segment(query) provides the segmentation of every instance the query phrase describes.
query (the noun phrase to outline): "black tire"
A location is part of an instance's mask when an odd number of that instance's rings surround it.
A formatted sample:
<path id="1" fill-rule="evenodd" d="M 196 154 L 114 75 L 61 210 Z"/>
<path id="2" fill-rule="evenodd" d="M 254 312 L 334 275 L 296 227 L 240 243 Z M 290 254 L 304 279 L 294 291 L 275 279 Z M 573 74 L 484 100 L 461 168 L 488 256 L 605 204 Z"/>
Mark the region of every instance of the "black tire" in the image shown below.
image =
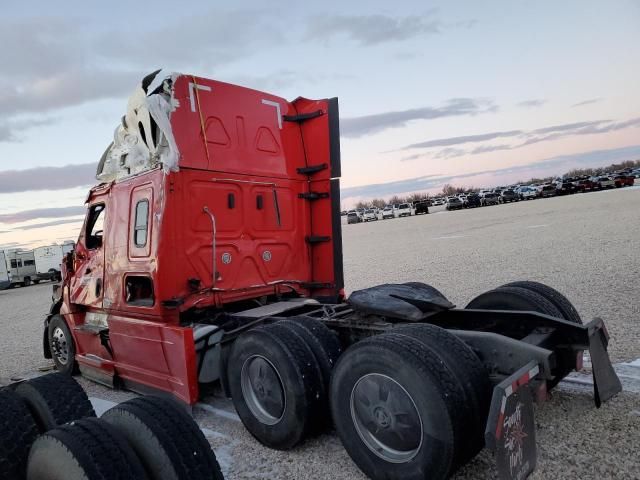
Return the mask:
<path id="1" fill-rule="evenodd" d="M 223 480 L 222 472 L 210 445 L 194 420 L 187 413 L 184 408 L 171 399 L 151 396 L 136 398 L 120 404 L 106 412 L 100 419 L 111 425 L 125 438 L 142 463 L 149 477 L 154 480 Z"/>
<path id="2" fill-rule="evenodd" d="M 566 297 L 556 290 L 542 283 L 530 281 L 516 281 L 505 285 L 506 288 L 511 286 L 528 289 L 541 295 L 555 306 L 560 313 L 560 317 L 570 322 L 578 324 L 583 324 L 581 317 L 573 305 Z M 555 377 L 547 382 L 547 388 L 551 390 L 568 374 L 575 369 L 576 365 L 575 352 L 560 352 L 557 357 L 557 362 L 558 366 Z"/>
<path id="3" fill-rule="evenodd" d="M 25 287 L 27 287 L 31 285 L 31 281 L 30 277 L 25 277 L 23 280 L 22 285 Z"/>
<path id="4" fill-rule="evenodd" d="M 93 408 L 83 388 L 72 378 L 59 372 L 35 378 L 19 384 L 14 391 L 21 396 L 26 403 L 39 429 L 42 433 L 67 423 L 84 418 L 96 416 Z"/>
<path id="5" fill-rule="evenodd" d="M 556 317 L 561 317 L 560 311 L 549 301 L 541 295 L 531 290 L 520 287 L 501 287 L 482 294 L 473 299 L 465 308 L 468 309 L 481 309 L 533 311 Z"/>
<path id="6" fill-rule="evenodd" d="M 568 321 L 579 324 L 584 324 L 579 314 L 573 305 L 566 297 L 556 290 L 542 283 L 530 281 L 517 281 L 506 284 L 501 287 L 518 287 L 527 289 L 535 292 L 543 296 L 550 302 L 560 311 L 562 318 Z"/>
<path id="7" fill-rule="evenodd" d="M 386 333 L 356 343 L 345 352 L 335 368 L 331 384 L 332 413 L 338 434 L 347 452 L 364 473 L 374 480 L 400 478 L 404 480 L 443 479 L 449 476 L 460 445 L 465 441 L 464 428 L 471 419 L 464 415 L 464 392 L 443 360 L 435 351 L 419 341 L 405 335 Z M 364 424 L 375 427 L 373 433 Z M 399 415 L 403 416 L 403 421 L 398 421 Z"/>
<path id="8" fill-rule="evenodd" d="M 78 366 L 75 359 L 76 351 L 75 340 L 66 322 L 62 316 L 58 315 L 54 315 L 49 322 L 48 333 L 48 337 L 51 354 L 57 371 L 69 375 L 73 375 L 78 373 Z"/>
<path id="9" fill-rule="evenodd" d="M 392 333 L 411 336 L 436 352 L 453 372 L 463 388 L 466 397 L 464 404 L 471 422 L 472 428 L 468 429 L 467 439 L 461 446 L 459 467 L 477 455 L 484 446 L 484 433 L 490 405 L 492 390 L 488 374 L 479 358 L 468 345 L 451 333 L 444 329 L 434 325 L 426 324 L 404 324 L 393 328 Z"/>
<path id="10" fill-rule="evenodd" d="M 11 390 L 4 388 L 0 390 L 0 416 L 2 427 L 0 431 L 0 477 L 4 480 L 24 480 L 26 473 L 28 456 L 31 447 L 38 435 L 38 430 L 35 422 L 22 398 Z"/>
<path id="11" fill-rule="evenodd" d="M 438 296 L 448 301 L 444 294 L 442 294 L 439 290 L 432 286 L 428 284 L 421 282 L 406 282 L 403 284 L 410 286 L 425 290 L 429 292 L 435 296 Z"/>
<path id="12" fill-rule="evenodd" d="M 317 340 L 322 348 L 322 352 L 317 352 L 317 355 L 324 356 L 327 360 L 319 360 L 320 366 L 323 371 L 323 375 L 327 384 L 329 383 L 331 373 L 343 351 L 339 340 L 337 334 L 328 328 L 325 324 L 318 320 L 310 317 L 300 316 L 289 318 L 298 325 L 308 330 Z M 324 368 L 328 366 L 328 371 Z M 317 351 L 312 347 L 315 353 Z"/>
<path id="13" fill-rule="evenodd" d="M 33 280 L 33 284 L 36 285 L 38 285 L 40 282 L 40 280 Z"/>
<path id="14" fill-rule="evenodd" d="M 248 431 L 261 443 L 272 448 L 282 450 L 290 449 L 303 440 L 313 427 L 313 415 L 318 413 L 319 400 L 325 395 L 320 368 L 309 346 L 297 335 L 292 335 L 286 327 L 275 325 L 268 325 L 254 329 L 241 335 L 233 345 L 228 364 L 229 370 L 228 375 L 232 399 L 237 412 Z"/>
<path id="15" fill-rule="evenodd" d="M 97 419 L 85 419 L 55 429 L 41 436 L 34 444 L 30 452 L 26 480 L 118 480 L 147 479 L 144 468 L 120 433 L 107 423 Z"/>

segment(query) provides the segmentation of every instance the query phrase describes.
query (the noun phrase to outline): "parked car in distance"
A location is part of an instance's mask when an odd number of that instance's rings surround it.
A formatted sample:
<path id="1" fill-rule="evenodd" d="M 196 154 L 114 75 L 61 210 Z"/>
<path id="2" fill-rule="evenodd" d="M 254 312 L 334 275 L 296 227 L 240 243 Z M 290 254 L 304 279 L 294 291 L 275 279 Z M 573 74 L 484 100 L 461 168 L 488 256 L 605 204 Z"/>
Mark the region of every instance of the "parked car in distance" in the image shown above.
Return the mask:
<path id="1" fill-rule="evenodd" d="M 433 206 L 441 206 L 445 204 L 445 200 L 442 198 L 435 198 L 432 203 Z"/>
<path id="2" fill-rule="evenodd" d="M 467 201 L 463 202 L 463 208 L 473 208 L 481 206 L 481 199 L 479 195 L 475 193 L 471 193 L 467 195 L 466 200 Z"/>
<path id="3" fill-rule="evenodd" d="M 516 192 L 521 200 L 528 200 L 537 198 L 539 193 L 537 189 L 533 187 L 526 186 L 522 186 Z"/>
<path id="4" fill-rule="evenodd" d="M 557 195 L 556 186 L 553 184 L 546 184 L 541 186 L 539 192 L 539 196 L 543 198 L 552 197 Z"/>
<path id="5" fill-rule="evenodd" d="M 449 210 L 453 210 L 462 209 L 463 207 L 463 203 L 461 199 L 456 196 L 449 196 L 451 197 L 447 197 L 446 204 L 446 209 Z"/>
<path id="6" fill-rule="evenodd" d="M 615 182 L 610 177 L 606 176 L 599 176 L 595 177 L 592 177 L 591 180 L 597 185 L 599 189 L 611 188 L 615 188 Z"/>
<path id="7" fill-rule="evenodd" d="M 583 192 L 592 191 L 596 189 L 597 188 L 594 184 L 594 182 L 587 178 L 585 179 L 579 179 L 573 182 L 574 186 L 575 186 L 576 192 Z"/>
<path id="8" fill-rule="evenodd" d="M 429 201 L 427 200 L 423 200 L 414 203 L 415 211 L 415 215 L 424 214 L 429 214 Z"/>
<path id="9" fill-rule="evenodd" d="M 386 205 L 382 211 L 382 220 L 386 219 L 395 218 L 394 207 L 390 205 Z"/>
<path id="10" fill-rule="evenodd" d="M 373 221 L 377 221 L 378 219 L 377 213 L 375 209 L 366 209 L 363 216 L 363 221 L 366 222 Z"/>
<path id="11" fill-rule="evenodd" d="M 503 203 L 508 203 L 512 202 L 519 201 L 519 197 L 513 190 L 509 189 L 506 189 L 501 192 L 500 197 L 500 201 Z"/>
<path id="12" fill-rule="evenodd" d="M 635 178 L 633 176 L 625 174 L 617 174 L 612 177 L 613 181 L 614 180 L 616 188 L 628 186 L 633 186 Z"/>
<path id="13" fill-rule="evenodd" d="M 356 211 L 352 210 L 347 213 L 347 223 L 350 224 L 360 223 L 361 221 L 360 217 Z"/>
<path id="14" fill-rule="evenodd" d="M 398 217 L 409 216 L 411 216 L 412 212 L 411 204 L 407 203 L 403 203 L 398 206 L 397 213 L 398 211 Z"/>
<path id="15" fill-rule="evenodd" d="M 556 192 L 557 195 L 565 195 L 575 193 L 575 188 L 574 184 L 569 181 L 561 180 L 559 180 L 555 182 Z"/>
<path id="16" fill-rule="evenodd" d="M 500 196 L 498 194 L 491 192 L 489 192 L 484 194 L 481 198 L 481 206 L 498 205 Z"/>

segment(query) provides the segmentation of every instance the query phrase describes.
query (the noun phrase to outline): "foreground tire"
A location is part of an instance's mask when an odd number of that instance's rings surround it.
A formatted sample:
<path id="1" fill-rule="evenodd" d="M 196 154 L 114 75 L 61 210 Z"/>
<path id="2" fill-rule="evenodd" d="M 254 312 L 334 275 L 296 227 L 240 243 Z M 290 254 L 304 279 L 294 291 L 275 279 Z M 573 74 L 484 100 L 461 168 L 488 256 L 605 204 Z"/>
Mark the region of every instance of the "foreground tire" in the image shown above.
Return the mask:
<path id="1" fill-rule="evenodd" d="M 43 435 L 34 443 L 29 456 L 26 480 L 127 480 L 147 478 L 142 465 L 122 436 L 112 427 L 106 423 L 96 419 L 84 419 L 58 428 Z"/>
<path id="2" fill-rule="evenodd" d="M 32 416 L 22 398 L 11 390 L 5 388 L 0 390 L 0 422 L 3 426 L 0 430 L 0 478 L 7 480 L 24 480 L 27 468 L 27 460 L 30 449 L 38 434 L 38 429 Z"/>
<path id="3" fill-rule="evenodd" d="M 537 293 L 541 295 L 555 306 L 559 311 L 563 319 L 579 324 L 584 324 L 579 314 L 573 305 L 566 297 L 556 290 L 542 283 L 530 281 L 516 281 L 504 285 L 499 288 L 508 287 L 515 287 L 524 288 Z"/>
<path id="4" fill-rule="evenodd" d="M 356 343 L 344 353 L 335 369 L 331 384 L 332 413 L 338 434 L 347 452 L 364 473 L 374 480 L 402 479 L 406 480 L 443 479 L 448 477 L 459 447 L 465 441 L 463 433 L 465 422 L 472 420 L 463 414 L 464 392 L 441 357 L 418 340 L 405 335 L 386 333 Z"/>
<path id="5" fill-rule="evenodd" d="M 72 377 L 59 373 L 54 373 L 29 380 L 18 385 L 15 391 L 24 400 L 36 423 L 40 432 L 44 433 L 60 425 L 84 418 L 96 416 L 93 408 L 86 394 L 82 388 Z"/>
<path id="6" fill-rule="evenodd" d="M 54 315 L 50 321 L 48 329 L 48 336 L 51 354 L 57 370 L 62 373 L 69 375 L 78 374 L 78 366 L 75 360 L 76 350 L 74 339 L 66 322 L 62 316 L 58 315 Z"/>
<path id="7" fill-rule="evenodd" d="M 138 398 L 122 403 L 106 412 L 101 418 L 124 436 L 142 463 L 149 477 L 154 480 L 223 480 L 223 476 L 213 451 L 197 424 L 180 405 L 169 399 L 149 396 Z"/>
<path id="8" fill-rule="evenodd" d="M 275 324 L 254 329 L 241 335 L 234 343 L 229 361 L 229 380 L 232 399 L 237 412 L 246 428 L 258 441 L 269 447 L 282 450 L 289 449 L 302 441 L 312 428 L 312 415 L 318 413 L 319 400 L 325 396 L 320 368 L 311 350 L 299 336 L 291 334 L 287 328 Z"/>
<path id="9" fill-rule="evenodd" d="M 484 433 L 490 405 L 492 390 L 488 374 L 481 361 L 469 346 L 450 332 L 437 326 L 428 324 L 405 324 L 394 328 L 392 332 L 397 334 L 410 336 L 432 349 L 442 358 L 454 374 L 465 394 L 464 407 L 466 411 L 465 413 L 471 420 L 465 430 L 465 439 L 459 450 L 459 458 L 454 461 L 454 467 L 459 467 L 477 455 L 484 446 Z"/>

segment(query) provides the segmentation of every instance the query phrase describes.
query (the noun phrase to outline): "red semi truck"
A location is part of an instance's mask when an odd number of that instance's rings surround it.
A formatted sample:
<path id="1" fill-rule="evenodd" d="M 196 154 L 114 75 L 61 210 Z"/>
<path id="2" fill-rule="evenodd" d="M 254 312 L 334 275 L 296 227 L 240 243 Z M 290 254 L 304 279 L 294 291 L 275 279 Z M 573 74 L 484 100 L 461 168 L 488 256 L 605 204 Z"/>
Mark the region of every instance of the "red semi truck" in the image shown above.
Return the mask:
<path id="1" fill-rule="evenodd" d="M 622 389 L 606 352 L 608 336 L 602 319 L 585 324 L 568 300 L 552 288 L 533 282 L 517 282 L 488 291 L 458 310 L 436 289 L 424 283 L 384 284 L 344 295 L 339 189 L 340 163 L 338 99 L 287 101 L 274 95 L 199 77 L 177 74 L 163 78 L 156 72 L 145 78 L 130 99 L 126 113 L 99 165 L 97 175 L 101 183 L 88 193 L 86 218 L 74 251 L 65 257 L 62 283 L 54 289 L 54 300 L 44 325 L 44 354 L 61 372 L 76 373 L 110 386 L 145 392 L 150 390 L 168 392 L 190 406 L 199 401 L 202 386 L 218 383 L 232 400 L 243 423 L 259 442 L 284 450 L 333 425 L 354 462 L 372 479 L 446 478 L 486 446 L 494 450 L 501 478 L 524 478 L 536 466 L 532 398 L 540 399 L 573 369 L 581 368 L 583 350 L 590 350 L 597 407 Z"/>

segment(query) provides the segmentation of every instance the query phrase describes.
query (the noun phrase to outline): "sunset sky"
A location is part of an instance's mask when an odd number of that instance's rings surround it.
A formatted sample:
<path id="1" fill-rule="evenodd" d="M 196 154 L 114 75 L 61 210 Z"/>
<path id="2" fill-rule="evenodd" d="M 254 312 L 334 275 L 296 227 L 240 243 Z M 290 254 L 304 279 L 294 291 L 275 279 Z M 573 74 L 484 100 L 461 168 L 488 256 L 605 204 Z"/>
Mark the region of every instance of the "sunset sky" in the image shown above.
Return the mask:
<path id="1" fill-rule="evenodd" d="M 0 248 L 33 247 L 77 238 L 87 189 L 94 181 L 95 167 L 125 109 L 127 98 L 142 77 L 157 68 L 194 74 L 268 91 L 289 99 L 340 97 L 344 207 L 360 199 L 439 189 L 444 184 L 485 186 L 504 184 L 535 176 L 559 174 L 573 167 L 605 165 L 616 161 L 640 159 L 640 1 L 438 2 L 418 1 L 268 2 L 237 1 L 222 9 L 209 2 L 184 4 L 159 0 L 145 6 L 140 2 L 67 2 L 32 1 L 5 5 L 0 22 L 0 219 Z"/>

